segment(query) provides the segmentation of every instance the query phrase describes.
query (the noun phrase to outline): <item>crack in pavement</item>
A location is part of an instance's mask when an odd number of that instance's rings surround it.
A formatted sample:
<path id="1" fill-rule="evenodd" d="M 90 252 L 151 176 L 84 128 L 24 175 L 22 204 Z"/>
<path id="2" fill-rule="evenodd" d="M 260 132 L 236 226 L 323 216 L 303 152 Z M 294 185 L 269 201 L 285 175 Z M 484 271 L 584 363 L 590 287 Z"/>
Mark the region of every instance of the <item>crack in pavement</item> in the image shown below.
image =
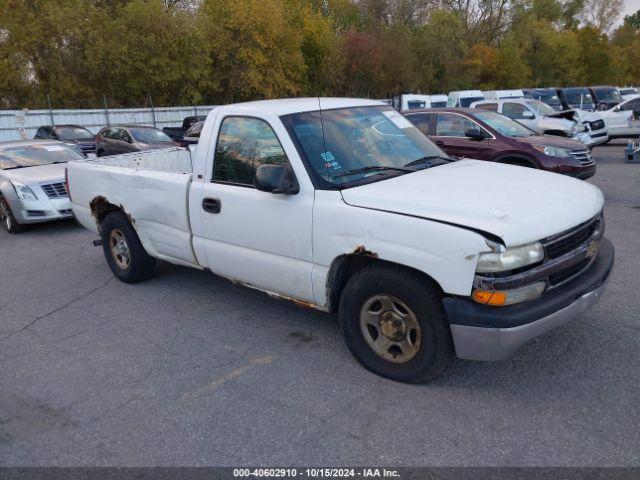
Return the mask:
<path id="1" fill-rule="evenodd" d="M 22 332 L 29 329 L 34 325 L 41 320 L 46 318 L 60 311 L 78 301 L 84 298 L 89 296 L 102 288 L 106 287 L 109 283 L 115 279 L 115 277 L 110 277 L 109 279 L 91 290 L 80 295 L 60 306 L 45 314 L 38 316 L 28 324 L 17 330 L 12 330 L 9 334 L 5 336 L 0 338 L 0 341 L 10 338 L 13 334 Z"/>

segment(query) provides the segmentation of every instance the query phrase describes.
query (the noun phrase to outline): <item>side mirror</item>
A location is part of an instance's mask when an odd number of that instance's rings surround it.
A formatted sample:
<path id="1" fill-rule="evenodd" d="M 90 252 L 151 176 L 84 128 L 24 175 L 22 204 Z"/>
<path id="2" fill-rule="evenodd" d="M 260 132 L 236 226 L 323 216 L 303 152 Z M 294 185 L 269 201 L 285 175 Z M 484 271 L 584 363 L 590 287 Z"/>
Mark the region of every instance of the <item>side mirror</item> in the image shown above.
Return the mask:
<path id="1" fill-rule="evenodd" d="M 465 131 L 465 136 L 474 141 L 479 141 L 483 140 L 487 138 L 484 133 L 480 130 L 474 129 L 470 129 Z"/>
<path id="2" fill-rule="evenodd" d="M 293 174 L 286 165 L 274 164 L 262 164 L 256 170 L 254 180 L 254 185 L 258 190 L 275 194 L 296 195 L 299 191 L 299 186 Z"/>
<path id="3" fill-rule="evenodd" d="M 535 117 L 534 113 L 528 110 L 524 110 L 522 113 L 522 118 L 525 119 L 531 119 L 535 118 Z"/>

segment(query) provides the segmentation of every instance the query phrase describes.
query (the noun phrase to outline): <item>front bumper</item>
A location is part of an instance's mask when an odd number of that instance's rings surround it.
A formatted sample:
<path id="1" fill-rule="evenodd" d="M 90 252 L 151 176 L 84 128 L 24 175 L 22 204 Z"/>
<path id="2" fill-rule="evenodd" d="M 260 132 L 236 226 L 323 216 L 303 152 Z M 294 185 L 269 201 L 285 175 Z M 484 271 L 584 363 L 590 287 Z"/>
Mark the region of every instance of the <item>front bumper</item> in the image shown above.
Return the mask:
<path id="1" fill-rule="evenodd" d="M 603 239 L 597 256 L 590 267 L 576 278 L 556 289 L 544 294 L 539 299 L 505 307 L 492 307 L 479 304 L 467 298 L 452 297 L 442 300 L 448 318 L 457 356 L 462 359 L 491 361 L 502 360 L 510 357 L 523 345 L 530 340 L 552 329 L 565 324 L 581 314 L 597 301 L 604 291 L 606 281 L 614 264 L 614 250 L 610 240 Z"/>
<path id="2" fill-rule="evenodd" d="M 15 199 L 9 202 L 12 212 L 17 222 L 21 224 L 31 224 L 71 218 L 73 217 L 73 213 L 71 209 L 71 204 L 68 197 L 63 198 L 53 199 L 47 198 L 35 200 L 25 200 Z"/>

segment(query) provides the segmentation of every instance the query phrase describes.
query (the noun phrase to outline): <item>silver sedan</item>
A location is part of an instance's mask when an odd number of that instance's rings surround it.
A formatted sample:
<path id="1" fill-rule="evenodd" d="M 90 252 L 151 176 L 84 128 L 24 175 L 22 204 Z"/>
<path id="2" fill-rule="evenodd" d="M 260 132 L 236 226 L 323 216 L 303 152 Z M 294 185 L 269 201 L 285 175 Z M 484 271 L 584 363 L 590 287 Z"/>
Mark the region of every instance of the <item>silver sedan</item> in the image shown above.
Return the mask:
<path id="1" fill-rule="evenodd" d="M 10 233 L 20 233 L 27 224 L 50 221 L 72 217 L 71 205 L 65 182 L 65 162 L 86 159 L 82 155 L 62 142 L 47 140 L 32 140 L 0 143 L 0 224 Z"/>

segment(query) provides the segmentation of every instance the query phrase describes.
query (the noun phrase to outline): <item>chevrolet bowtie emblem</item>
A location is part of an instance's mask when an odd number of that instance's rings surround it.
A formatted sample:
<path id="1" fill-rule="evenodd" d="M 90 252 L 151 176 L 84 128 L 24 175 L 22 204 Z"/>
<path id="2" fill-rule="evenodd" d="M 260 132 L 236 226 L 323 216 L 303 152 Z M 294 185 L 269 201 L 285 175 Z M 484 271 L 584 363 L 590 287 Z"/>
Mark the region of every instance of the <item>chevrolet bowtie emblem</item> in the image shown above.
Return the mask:
<path id="1" fill-rule="evenodd" d="M 592 257 L 597 253 L 598 247 L 598 243 L 596 240 L 592 240 L 587 246 L 587 252 L 586 257 L 588 258 Z"/>

